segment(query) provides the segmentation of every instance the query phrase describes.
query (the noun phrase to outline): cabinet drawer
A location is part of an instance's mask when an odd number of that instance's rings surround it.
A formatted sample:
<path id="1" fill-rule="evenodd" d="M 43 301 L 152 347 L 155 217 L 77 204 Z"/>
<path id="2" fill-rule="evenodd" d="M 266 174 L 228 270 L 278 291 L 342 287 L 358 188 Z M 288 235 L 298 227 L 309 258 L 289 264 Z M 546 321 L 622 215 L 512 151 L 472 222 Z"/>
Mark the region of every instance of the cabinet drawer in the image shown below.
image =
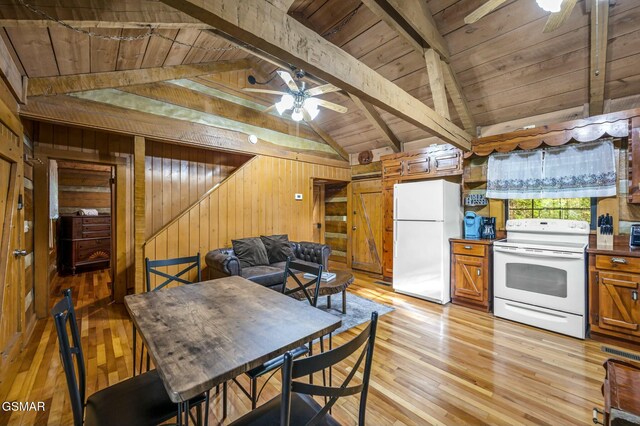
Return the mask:
<path id="1" fill-rule="evenodd" d="M 86 231 L 82 232 L 82 234 L 81 238 L 107 238 L 111 236 L 111 231 L 109 230 L 98 230 L 96 231 L 92 230 L 90 231 Z"/>
<path id="2" fill-rule="evenodd" d="M 85 262 L 102 261 L 106 261 L 110 260 L 111 256 L 110 249 L 85 249 L 76 251 L 76 255 L 75 262 L 78 263 Z"/>
<path id="3" fill-rule="evenodd" d="M 636 273 L 640 273 L 640 258 L 620 256 L 596 255 L 596 268 L 606 270 Z"/>
<path id="4" fill-rule="evenodd" d="M 111 241 L 110 238 L 103 238 L 99 239 L 87 240 L 77 242 L 77 250 L 92 249 L 98 249 L 96 248 L 105 249 L 110 249 L 111 245 Z"/>
<path id="5" fill-rule="evenodd" d="M 468 255 L 473 256 L 485 256 L 486 250 L 485 252 L 486 247 L 482 244 L 464 243 L 460 243 L 456 242 L 458 243 L 453 243 L 453 246 L 452 250 L 454 254 Z"/>
<path id="6" fill-rule="evenodd" d="M 425 156 L 426 157 L 408 159 L 405 163 L 406 165 L 406 174 L 408 175 L 425 174 L 429 173 L 430 169 L 430 158 Z"/>
<path id="7" fill-rule="evenodd" d="M 102 217 L 86 217 L 82 218 L 82 223 L 85 224 L 110 224 L 111 220 L 110 216 L 106 216 Z"/>
<path id="8" fill-rule="evenodd" d="M 439 154 L 434 156 L 433 163 L 433 168 L 436 173 L 443 172 L 453 173 L 462 171 L 462 163 L 461 159 L 462 157 L 460 151 L 452 152 Z"/>

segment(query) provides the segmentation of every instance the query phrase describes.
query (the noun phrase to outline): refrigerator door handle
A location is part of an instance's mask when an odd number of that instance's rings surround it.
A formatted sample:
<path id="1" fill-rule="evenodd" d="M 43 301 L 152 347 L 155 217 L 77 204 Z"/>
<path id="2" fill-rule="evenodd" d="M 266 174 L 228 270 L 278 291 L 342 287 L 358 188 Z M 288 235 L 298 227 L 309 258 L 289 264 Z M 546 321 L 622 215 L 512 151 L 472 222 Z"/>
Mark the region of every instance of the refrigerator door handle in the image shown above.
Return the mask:
<path id="1" fill-rule="evenodd" d="M 393 215 L 394 219 L 395 219 L 399 218 L 398 205 L 398 198 L 397 194 L 394 194 L 394 210 Z"/>
<path id="2" fill-rule="evenodd" d="M 393 258 L 396 258 L 397 256 L 397 221 L 394 220 L 393 239 Z"/>

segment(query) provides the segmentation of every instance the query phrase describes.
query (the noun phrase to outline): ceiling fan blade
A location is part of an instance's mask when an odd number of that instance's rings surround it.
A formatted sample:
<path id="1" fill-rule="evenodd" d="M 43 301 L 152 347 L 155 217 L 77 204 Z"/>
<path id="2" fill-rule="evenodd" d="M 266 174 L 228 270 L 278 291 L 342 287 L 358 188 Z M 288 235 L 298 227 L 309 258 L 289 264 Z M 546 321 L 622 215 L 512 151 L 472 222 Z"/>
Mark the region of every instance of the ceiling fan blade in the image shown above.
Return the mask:
<path id="1" fill-rule="evenodd" d="M 328 93 L 339 91 L 341 90 L 341 89 L 331 84 L 325 84 L 323 85 L 314 87 L 306 91 L 306 93 L 310 96 L 315 96 L 323 94 Z"/>
<path id="2" fill-rule="evenodd" d="M 465 24 L 471 24 L 476 22 L 483 17 L 490 13 L 508 0 L 487 0 L 484 4 L 474 11 L 465 17 L 464 20 Z"/>
<path id="3" fill-rule="evenodd" d="M 315 98 L 316 100 L 316 104 L 325 108 L 333 110 L 340 113 L 346 113 L 349 109 L 345 107 L 331 102 L 320 99 Z"/>
<path id="4" fill-rule="evenodd" d="M 289 73 L 285 71 L 280 70 L 276 72 L 278 73 L 278 74 L 287 85 L 291 91 L 295 92 L 299 92 L 300 90 L 290 74 Z"/>
<path id="5" fill-rule="evenodd" d="M 564 0 L 562 4 L 560 12 L 550 14 L 543 31 L 544 33 L 548 33 L 554 31 L 564 24 L 569 17 L 577 2 L 577 0 Z"/>
<path id="6" fill-rule="evenodd" d="M 303 116 L 303 120 L 304 118 L 305 122 L 311 122 L 313 119 L 307 111 L 307 110 L 303 108 L 302 110 Z"/>
<path id="7" fill-rule="evenodd" d="M 272 90 L 262 89 L 250 88 L 244 88 L 243 91 L 253 92 L 258 93 L 265 93 L 270 94 L 281 95 L 288 94 L 285 92 L 278 91 Z"/>
<path id="8" fill-rule="evenodd" d="M 261 111 L 264 113 L 268 113 L 267 114 L 271 112 L 271 111 L 275 109 L 275 105 L 275 104 L 268 107 Z"/>

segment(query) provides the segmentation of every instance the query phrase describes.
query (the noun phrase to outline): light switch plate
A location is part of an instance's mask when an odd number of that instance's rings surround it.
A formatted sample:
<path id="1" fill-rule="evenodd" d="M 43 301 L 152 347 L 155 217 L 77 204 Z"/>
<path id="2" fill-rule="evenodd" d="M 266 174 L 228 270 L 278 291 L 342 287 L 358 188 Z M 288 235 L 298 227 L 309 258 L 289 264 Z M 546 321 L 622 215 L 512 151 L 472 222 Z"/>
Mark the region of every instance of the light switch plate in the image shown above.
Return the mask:
<path id="1" fill-rule="evenodd" d="M 294 199 L 297 200 L 302 200 L 303 198 L 303 194 L 299 193 L 297 193 L 294 195 Z"/>

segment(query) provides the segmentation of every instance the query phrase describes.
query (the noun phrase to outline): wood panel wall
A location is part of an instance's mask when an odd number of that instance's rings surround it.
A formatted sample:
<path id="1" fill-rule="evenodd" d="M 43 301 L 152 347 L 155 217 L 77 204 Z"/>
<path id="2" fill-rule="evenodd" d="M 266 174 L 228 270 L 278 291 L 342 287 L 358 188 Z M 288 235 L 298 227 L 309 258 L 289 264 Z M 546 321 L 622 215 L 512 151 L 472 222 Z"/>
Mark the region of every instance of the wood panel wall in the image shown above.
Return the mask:
<path id="1" fill-rule="evenodd" d="M 235 170 L 251 158 L 251 156 L 175 145 L 153 141 L 147 141 L 145 145 L 145 164 L 146 234 L 147 238 L 151 236 L 197 201 L 208 191 L 225 179 Z"/>
<path id="2" fill-rule="evenodd" d="M 34 235 L 33 231 L 34 217 L 33 192 L 33 166 L 25 161 L 24 168 L 23 196 L 24 210 L 24 249 L 28 253 L 25 259 L 25 289 L 24 293 L 25 301 L 25 314 L 28 324 L 35 319 L 34 286 L 34 270 L 33 266 L 34 254 Z M 32 142 L 25 136 L 24 145 L 24 153 L 27 158 L 33 158 Z"/>
<path id="3" fill-rule="evenodd" d="M 262 156 L 258 156 L 240 167 L 216 188 L 163 229 L 146 241 L 145 256 L 151 259 L 162 259 L 192 255 L 200 251 L 202 259 L 210 249 L 231 246 L 231 239 L 262 235 L 288 234 L 291 241 L 311 240 L 313 236 L 313 190 L 312 178 L 345 181 L 350 181 L 350 169 L 312 164 L 293 160 Z M 302 193 L 303 200 L 293 200 L 296 193 Z"/>
<path id="4" fill-rule="evenodd" d="M 111 166 L 67 161 L 58 161 L 59 197 L 59 209 L 60 215 L 74 214 L 80 209 L 96 209 L 99 213 L 106 214 L 111 214 L 111 185 L 110 180 L 112 176 Z"/>
<path id="5" fill-rule="evenodd" d="M 347 211 L 347 185 L 343 184 L 327 184 L 325 188 L 325 243 L 331 247 L 332 251 L 331 260 L 342 262 L 347 262 Z"/>

